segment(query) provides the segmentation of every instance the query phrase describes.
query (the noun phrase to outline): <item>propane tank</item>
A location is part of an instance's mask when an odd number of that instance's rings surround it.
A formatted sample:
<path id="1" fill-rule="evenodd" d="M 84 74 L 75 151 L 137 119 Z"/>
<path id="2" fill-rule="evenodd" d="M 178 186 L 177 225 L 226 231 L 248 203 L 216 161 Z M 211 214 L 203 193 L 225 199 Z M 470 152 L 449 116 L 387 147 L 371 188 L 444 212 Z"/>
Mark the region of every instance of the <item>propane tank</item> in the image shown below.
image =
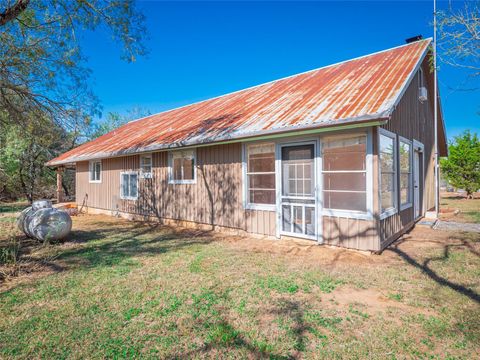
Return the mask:
<path id="1" fill-rule="evenodd" d="M 61 240 L 67 236 L 71 231 L 72 223 L 70 216 L 67 212 L 53 208 L 50 200 L 40 200 L 32 203 L 32 206 L 23 210 L 17 219 L 17 227 L 29 237 L 45 242 Z"/>

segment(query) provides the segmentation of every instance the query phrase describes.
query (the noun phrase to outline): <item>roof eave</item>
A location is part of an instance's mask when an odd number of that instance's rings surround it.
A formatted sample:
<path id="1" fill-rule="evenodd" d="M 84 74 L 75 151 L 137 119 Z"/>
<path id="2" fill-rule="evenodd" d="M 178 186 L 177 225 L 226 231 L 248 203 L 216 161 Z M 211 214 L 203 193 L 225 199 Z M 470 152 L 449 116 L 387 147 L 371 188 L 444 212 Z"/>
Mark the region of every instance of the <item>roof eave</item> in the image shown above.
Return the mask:
<path id="1" fill-rule="evenodd" d="M 187 141 L 174 143 L 166 145 L 162 144 L 127 150 L 89 154 L 82 156 L 71 157 L 64 160 L 56 161 L 53 159 L 46 163 L 47 166 L 54 167 L 84 161 L 133 155 L 158 151 L 164 151 L 181 148 L 211 146 L 227 143 L 236 143 L 251 140 L 258 140 L 265 138 L 296 136 L 315 132 L 319 132 L 333 131 L 352 128 L 373 126 L 385 124 L 390 118 L 391 108 L 389 110 L 379 114 L 369 115 L 347 119 L 331 121 L 313 125 L 290 127 L 287 129 L 272 129 L 260 131 L 253 133 L 230 137 L 228 136 L 219 136 L 215 138 L 207 138 L 202 141 Z"/>

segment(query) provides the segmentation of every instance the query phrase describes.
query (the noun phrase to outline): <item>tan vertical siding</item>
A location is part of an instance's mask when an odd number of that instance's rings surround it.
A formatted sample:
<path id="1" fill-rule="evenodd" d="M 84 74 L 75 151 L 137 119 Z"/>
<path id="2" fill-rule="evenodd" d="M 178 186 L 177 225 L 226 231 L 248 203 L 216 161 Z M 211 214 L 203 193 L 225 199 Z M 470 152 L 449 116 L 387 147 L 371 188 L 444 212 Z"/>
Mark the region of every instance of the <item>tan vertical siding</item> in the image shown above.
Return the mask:
<path id="1" fill-rule="evenodd" d="M 363 250 L 379 250 L 379 243 L 377 234 L 376 223 L 374 220 L 365 220 L 327 216 L 323 216 L 323 236 L 325 244 Z"/>
<path id="2" fill-rule="evenodd" d="M 425 75 L 424 78 L 427 83 L 428 93 L 428 101 L 422 104 L 418 99 L 418 87 L 419 73 L 416 74 L 392 116 L 391 120 L 383 127 L 388 130 L 410 140 L 414 139 L 424 144 L 424 184 L 421 184 L 420 191 L 420 195 L 423 200 L 423 207 L 422 212 L 429 209 L 434 206 L 434 163 L 433 159 L 434 155 L 434 139 L 433 96 L 432 88 L 428 74 L 429 68 L 427 61 L 425 60 L 422 66 Z M 414 218 L 413 206 L 411 207 L 380 221 L 380 233 L 382 244 L 388 243 L 409 226 L 413 224 Z M 421 172 L 423 171 L 422 164 L 420 163 Z"/>
<path id="3" fill-rule="evenodd" d="M 247 232 L 259 234 L 271 236 L 276 236 L 276 211 L 254 210 L 246 210 L 245 218 L 246 224 L 246 230 Z"/>
<path id="4" fill-rule="evenodd" d="M 190 221 L 206 224 L 241 229 L 245 229 L 245 220 L 246 216 L 242 201 L 242 180 L 241 143 L 198 148 L 196 157 L 197 161 L 196 178 L 196 184 L 168 184 L 168 152 L 157 152 L 152 154 L 152 179 L 139 178 L 139 200 L 120 200 L 120 172 L 125 171 L 139 171 L 140 156 L 136 155 L 102 160 L 102 183 L 89 183 L 88 178 L 89 162 L 77 162 L 76 182 L 77 186 L 77 201 L 80 205 L 88 193 L 87 205 L 96 208 L 142 215 L 154 216 L 161 218 Z M 275 234 L 274 222 L 270 222 L 271 215 L 267 216 L 262 211 L 260 216 L 269 220 L 264 229 L 259 228 L 259 234 Z"/>

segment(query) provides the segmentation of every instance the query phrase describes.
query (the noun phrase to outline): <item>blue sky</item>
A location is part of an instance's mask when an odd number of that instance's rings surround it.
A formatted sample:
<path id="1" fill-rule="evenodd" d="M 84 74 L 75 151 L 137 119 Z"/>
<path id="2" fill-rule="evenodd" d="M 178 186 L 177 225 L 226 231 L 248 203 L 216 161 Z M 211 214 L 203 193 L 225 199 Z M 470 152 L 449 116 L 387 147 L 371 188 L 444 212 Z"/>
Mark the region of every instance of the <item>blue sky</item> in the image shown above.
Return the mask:
<path id="1" fill-rule="evenodd" d="M 146 15 L 150 38 L 147 42 L 150 54 L 132 64 L 121 61 L 119 47 L 106 36 L 91 33 L 85 37 L 83 47 L 88 59 L 88 66 L 93 70 L 92 87 L 102 103 L 104 116 L 109 111 L 124 113 L 133 108 L 140 107 L 155 113 L 340 61 L 403 44 L 406 38 L 419 34 L 428 37 L 432 36 L 432 1 L 323 2 L 180 2 L 140 1 L 139 6 Z M 464 71 L 441 64 L 439 73 L 440 89 L 448 136 L 456 135 L 467 128 L 480 132 L 480 92 L 456 90 L 480 86 L 479 80 L 469 79 Z M 439 2 L 439 8 L 446 7 L 447 2 Z"/>

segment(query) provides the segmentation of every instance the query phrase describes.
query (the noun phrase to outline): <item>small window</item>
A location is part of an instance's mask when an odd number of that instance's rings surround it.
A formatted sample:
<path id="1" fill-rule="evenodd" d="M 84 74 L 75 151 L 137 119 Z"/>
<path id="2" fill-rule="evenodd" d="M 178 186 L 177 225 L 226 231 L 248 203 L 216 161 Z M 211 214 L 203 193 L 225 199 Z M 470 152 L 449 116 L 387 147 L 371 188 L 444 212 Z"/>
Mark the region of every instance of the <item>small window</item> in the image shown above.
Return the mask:
<path id="1" fill-rule="evenodd" d="M 384 131 L 379 135 L 379 160 L 380 186 L 381 208 L 381 213 L 388 216 L 395 213 L 396 207 L 396 148 L 395 135 Z"/>
<path id="2" fill-rule="evenodd" d="M 323 185 L 324 208 L 331 210 L 351 211 L 363 213 L 367 213 L 367 169 L 366 162 L 367 150 L 366 145 L 367 139 L 366 135 L 353 135 L 355 136 L 325 138 L 322 143 Z"/>
<path id="3" fill-rule="evenodd" d="M 275 204 L 275 145 L 271 143 L 267 144 L 251 144 L 247 146 L 247 202 L 249 204 L 271 205 Z"/>
<path id="4" fill-rule="evenodd" d="M 400 144 L 399 149 L 400 175 L 400 206 L 402 210 L 412 205 L 412 148 L 411 143 L 407 140 L 401 139 L 399 143 Z"/>
<path id="5" fill-rule="evenodd" d="M 122 172 L 121 175 L 121 198 L 123 199 L 136 200 L 138 197 L 138 172 Z"/>
<path id="6" fill-rule="evenodd" d="M 170 183 L 177 183 L 182 184 L 191 183 L 195 183 L 195 150 L 180 150 L 170 152 Z"/>
<path id="7" fill-rule="evenodd" d="M 151 178 L 152 176 L 152 159 L 151 155 L 143 155 L 140 157 L 140 161 L 141 177 L 144 178 Z"/>
<path id="8" fill-rule="evenodd" d="M 91 161 L 89 164 L 89 182 L 94 183 L 99 183 L 101 182 L 101 178 L 102 164 L 100 160 L 96 160 L 98 161 Z"/>

